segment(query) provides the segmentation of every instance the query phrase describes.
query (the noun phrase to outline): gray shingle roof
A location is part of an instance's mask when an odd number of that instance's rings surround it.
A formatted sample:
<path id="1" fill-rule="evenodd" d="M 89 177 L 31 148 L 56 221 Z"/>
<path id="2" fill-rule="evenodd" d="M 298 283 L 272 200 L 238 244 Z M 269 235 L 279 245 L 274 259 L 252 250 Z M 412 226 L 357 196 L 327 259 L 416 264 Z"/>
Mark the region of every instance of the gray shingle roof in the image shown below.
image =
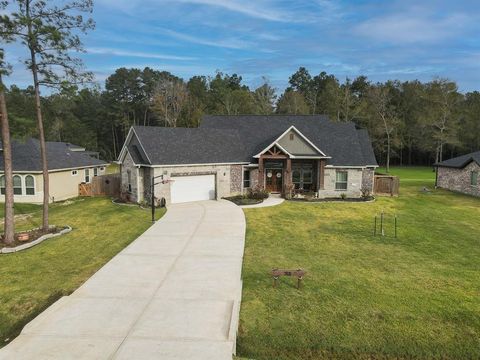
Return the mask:
<path id="1" fill-rule="evenodd" d="M 54 170 L 72 168 L 78 168 L 99 165 L 97 166 L 107 165 L 108 163 L 90 156 L 88 154 L 78 150 L 80 146 L 62 142 L 46 142 L 47 150 L 47 154 L 48 170 Z M 12 140 L 12 159 L 14 171 L 35 172 L 42 171 L 41 157 L 40 152 L 40 144 L 38 140 L 30 138 L 25 141 Z M 3 156 L 0 156 L 0 171 L 4 170 Z M 77 151 L 73 151 L 70 149 L 77 149 Z"/>
<path id="2" fill-rule="evenodd" d="M 198 128 L 179 128 L 149 127 L 135 126 L 134 130 L 152 165 L 204 164 L 211 163 L 229 163 L 248 162 L 243 143 L 237 131 L 227 129 L 223 130 Z M 142 155 L 140 154 L 133 155 L 129 147 L 129 152 L 134 158 Z"/>
<path id="3" fill-rule="evenodd" d="M 297 116 L 271 115 L 269 116 L 205 116 L 199 128 L 175 128 L 134 126 L 134 131 L 140 143 L 138 147 L 134 138 L 127 146 L 128 150 L 136 164 L 166 165 L 253 162 L 253 157 L 273 142 L 289 128 L 293 125 L 328 156 L 332 157 L 326 164 L 341 166 L 376 166 L 377 164 L 368 134 L 366 130 L 358 130 L 353 123 L 330 122 L 326 116 Z"/>
<path id="4" fill-rule="evenodd" d="M 467 165 L 471 162 L 473 161 L 480 165 L 480 151 L 479 151 L 464 155 L 443 161 L 439 163 L 434 164 L 434 166 L 446 167 L 461 168 L 465 167 Z"/>
<path id="5" fill-rule="evenodd" d="M 337 166 L 356 166 L 377 165 L 376 161 L 368 134 L 365 130 L 358 130 L 352 122 L 330 122 L 327 116 L 321 115 L 308 116 L 300 115 L 270 115 L 266 116 L 252 115 L 240 115 L 238 116 L 205 116 L 201 124 L 200 129 L 226 129 L 238 131 L 244 145 L 246 157 L 245 161 L 251 161 L 251 157 L 257 154 L 274 141 L 286 130 L 293 125 L 328 156 L 332 157 L 326 164 Z"/>

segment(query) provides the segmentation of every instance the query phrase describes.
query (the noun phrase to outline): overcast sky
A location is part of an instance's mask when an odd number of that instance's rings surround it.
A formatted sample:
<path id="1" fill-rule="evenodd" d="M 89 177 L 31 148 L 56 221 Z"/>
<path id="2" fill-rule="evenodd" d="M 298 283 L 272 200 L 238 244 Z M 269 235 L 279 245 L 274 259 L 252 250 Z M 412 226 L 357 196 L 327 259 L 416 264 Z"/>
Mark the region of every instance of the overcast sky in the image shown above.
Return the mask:
<path id="1" fill-rule="evenodd" d="M 313 75 L 323 71 L 335 74 L 341 81 L 363 74 L 373 81 L 418 79 L 427 81 L 436 76 L 447 77 L 458 82 L 461 91 L 480 90 L 480 1 L 470 0 L 415 0 L 386 1 L 350 0 L 339 1 L 319 0 L 253 0 L 95 0 L 94 18 L 96 22 L 96 29 L 83 37 L 87 54 L 82 55 L 87 68 L 95 73 L 97 81 L 103 86 L 105 78 L 119 67 L 150 67 L 171 72 L 186 79 L 195 74 L 212 75 L 217 71 L 241 74 L 248 85 L 255 87 L 260 84 L 262 76 L 266 76 L 277 89 L 281 90 L 286 86 L 289 76 L 301 66 L 306 66 Z M 30 84 L 30 77 L 17 63 L 23 52 L 17 47 L 9 47 L 8 59 L 14 66 L 14 72 L 7 81 L 24 86 Z"/>

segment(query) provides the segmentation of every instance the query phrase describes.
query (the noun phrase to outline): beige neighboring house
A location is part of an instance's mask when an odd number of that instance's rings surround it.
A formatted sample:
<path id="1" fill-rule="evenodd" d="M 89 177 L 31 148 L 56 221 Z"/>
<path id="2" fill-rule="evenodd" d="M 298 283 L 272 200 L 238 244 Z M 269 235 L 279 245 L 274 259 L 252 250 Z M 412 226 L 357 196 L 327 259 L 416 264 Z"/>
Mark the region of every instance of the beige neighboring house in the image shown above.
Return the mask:
<path id="1" fill-rule="evenodd" d="M 435 165 L 437 169 L 436 178 L 436 186 L 442 188 L 457 192 L 480 197 L 480 151 L 479 151 L 461 156 L 440 162 Z"/>
<path id="2" fill-rule="evenodd" d="M 88 152 L 84 147 L 62 142 L 46 142 L 49 173 L 49 188 L 50 202 L 59 201 L 78 196 L 79 194 L 78 188 L 80 183 L 89 183 L 93 177 L 104 174 L 108 163 L 98 159 L 96 153 Z M 24 141 L 12 140 L 13 179 L 14 187 L 14 202 L 21 203 L 43 203 L 43 179 L 39 140 L 30 138 Z M 5 180 L 3 174 L 3 157 L 0 155 L 0 201 L 4 202 L 5 186 Z"/>
<path id="3" fill-rule="evenodd" d="M 167 204 L 222 198 L 247 192 L 254 187 L 285 196 L 288 190 L 299 194 L 314 193 L 318 198 L 341 197 L 361 197 L 363 188 L 373 192 L 374 173 L 377 163 L 368 134 L 365 129 L 359 129 L 351 122 L 342 123 L 330 121 L 326 116 L 271 115 L 267 116 L 238 115 L 234 116 L 205 116 L 199 128 L 132 127 L 128 135 L 118 160 L 121 166 L 122 191 L 129 194 L 131 200 L 139 202 L 150 200 L 152 178 L 155 184 L 155 199 L 164 198 Z"/>

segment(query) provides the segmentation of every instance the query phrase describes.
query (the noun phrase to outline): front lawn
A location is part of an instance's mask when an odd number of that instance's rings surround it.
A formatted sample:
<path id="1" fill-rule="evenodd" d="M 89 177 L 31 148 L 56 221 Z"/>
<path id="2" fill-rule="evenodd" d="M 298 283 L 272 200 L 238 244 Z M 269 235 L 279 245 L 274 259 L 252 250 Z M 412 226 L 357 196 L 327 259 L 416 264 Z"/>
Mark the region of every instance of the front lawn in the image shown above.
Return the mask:
<path id="1" fill-rule="evenodd" d="M 238 343 L 238 355 L 245 358 L 262 359 L 294 359 L 343 358 L 360 359 L 435 358 L 439 359 L 480 358 L 480 199 L 433 189 L 434 175 L 430 168 L 400 169 L 390 171 L 401 178 L 400 196 L 396 198 L 383 197 L 372 203 L 310 203 L 286 202 L 279 206 L 245 210 L 247 221 L 247 234 L 243 272 L 243 295 Z M 275 290 L 268 272 L 273 268 L 305 268 L 307 272 L 303 289 L 297 291 L 294 279 L 283 278 Z M 387 235 L 393 235 L 393 215 L 398 215 L 398 239 L 391 237 L 373 237 L 373 218 L 384 210 L 386 215 Z M 421 191 L 425 186 L 433 191 Z"/>
<path id="2" fill-rule="evenodd" d="M 52 205 L 50 212 L 50 223 L 57 225 L 70 225 L 73 229 L 72 233 L 48 240 L 30 249 L 17 253 L 0 255 L 0 348 L 16 336 L 25 324 L 61 296 L 70 294 L 111 258 L 142 233 L 151 225 L 149 211 L 133 206 L 123 206 L 112 204 L 111 200 L 106 198 L 82 198 Z M 41 210 L 37 207 L 31 205 L 32 217 L 20 220 L 16 229 L 28 229 L 41 226 Z M 159 217 L 164 214 L 164 210 L 157 210 Z"/>

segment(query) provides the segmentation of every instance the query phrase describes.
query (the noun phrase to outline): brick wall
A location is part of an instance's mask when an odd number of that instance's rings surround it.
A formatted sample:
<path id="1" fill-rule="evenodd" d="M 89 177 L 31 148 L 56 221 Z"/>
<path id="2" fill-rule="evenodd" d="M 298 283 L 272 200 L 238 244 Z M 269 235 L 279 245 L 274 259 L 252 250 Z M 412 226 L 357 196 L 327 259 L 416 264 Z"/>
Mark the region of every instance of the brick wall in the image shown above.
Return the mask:
<path id="1" fill-rule="evenodd" d="M 446 189 L 453 191 L 460 192 L 466 194 L 480 197 L 480 185 L 472 186 L 471 183 L 471 171 L 478 171 L 480 175 L 480 166 L 474 162 L 473 162 L 462 169 L 442 167 L 438 167 L 438 171 L 437 186 Z"/>

